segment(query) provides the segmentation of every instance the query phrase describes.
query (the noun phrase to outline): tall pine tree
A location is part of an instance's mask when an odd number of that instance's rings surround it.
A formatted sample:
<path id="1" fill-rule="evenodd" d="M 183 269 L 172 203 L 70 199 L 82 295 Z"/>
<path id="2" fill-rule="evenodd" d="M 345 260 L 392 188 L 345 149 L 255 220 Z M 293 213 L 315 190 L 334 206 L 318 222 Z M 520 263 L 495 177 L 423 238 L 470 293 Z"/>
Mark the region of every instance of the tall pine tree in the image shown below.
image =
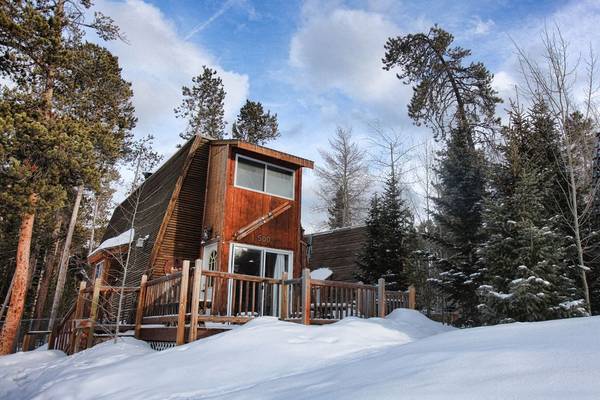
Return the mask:
<path id="1" fill-rule="evenodd" d="M 192 87 L 183 86 L 182 89 L 183 100 L 181 105 L 175 109 L 175 117 L 187 119 L 187 126 L 185 132 L 180 133 L 180 137 L 186 141 L 196 134 L 204 134 L 219 139 L 223 139 L 225 127 L 224 114 L 224 101 L 226 93 L 223 86 L 222 79 L 218 76 L 216 71 L 208 67 L 202 66 L 202 73 L 192 79 Z"/>

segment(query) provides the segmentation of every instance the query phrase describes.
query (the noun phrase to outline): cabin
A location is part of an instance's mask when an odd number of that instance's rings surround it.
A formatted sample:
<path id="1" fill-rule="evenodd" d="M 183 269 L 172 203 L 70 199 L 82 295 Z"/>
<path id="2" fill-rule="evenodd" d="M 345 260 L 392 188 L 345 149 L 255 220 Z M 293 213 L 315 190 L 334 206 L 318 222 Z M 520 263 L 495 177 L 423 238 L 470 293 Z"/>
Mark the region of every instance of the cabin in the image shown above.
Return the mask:
<path id="1" fill-rule="evenodd" d="M 301 225 L 302 173 L 304 168 L 313 168 L 313 162 L 293 155 L 238 140 L 217 140 L 198 135 L 188 141 L 115 209 L 101 243 L 88 257 L 91 280 L 80 282 L 77 300 L 50 335 L 49 348 L 62 350 L 71 354 L 117 334 L 133 334 L 159 350 L 225 331 L 259 316 L 273 316 L 286 321 L 308 324 L 331 323 L 347 317 L 384 317 L 398 307 L 415 307 L 415 292 L 387 291 L 385 280 L 381 278 L 376 285 L 331 280 L 319 275 L 310 276 L 306 238 L 315 244 L 327 235 L 304 237 Z M 333 263 L 338 256 L 357 254 L 356 231 L 349 231 L 350 236 L 340 238 L 324 248 L 333 246 L 336 252 L 329 262 Z M 313 263 L 322 248 L 314 245 Z"/>
<path id="2" fill-rule="evenodd" d="M 89 262 L 93 267 L 92 275 L 107 285 L 118 286 L 122 282 L 125 264 L 128 270 L 124 285 L 133 287 L 139 285 L 142 275 L 147 275 L 150 280 L 181 270 L 184 260 L 201 259 L 205 270 L 233 273 L 279 279 L 286 273 L 288 277 L 299 277 L 301 269 L 301 244 L 302 240 L 301 217 L 302 168 L 313 168 L 313 162 L 293 155 L 238 140 L 214 140 L 197 134 L 183 146 L 155 172 L 146 178 L 139 188 L 120 204 L 114 212 L 100 245 L 89 257 Z M 135 304 L 130 300 L 124 307 L 131 319 Z"/>
<path id="3" fill-rule="evenodd" d="M 360 272 L 360 268 L 358 262 L 360 254 L 365 244 L 367 235 L 367 227 L 361 224 L 360 226 L 348 227 L 304 235 L 307 246 L 307 264 L 311 271 L 316 274 L 316 271 L 328 271 L 327 278 L 336 281 L 358 282 L 358 276 Z"/>

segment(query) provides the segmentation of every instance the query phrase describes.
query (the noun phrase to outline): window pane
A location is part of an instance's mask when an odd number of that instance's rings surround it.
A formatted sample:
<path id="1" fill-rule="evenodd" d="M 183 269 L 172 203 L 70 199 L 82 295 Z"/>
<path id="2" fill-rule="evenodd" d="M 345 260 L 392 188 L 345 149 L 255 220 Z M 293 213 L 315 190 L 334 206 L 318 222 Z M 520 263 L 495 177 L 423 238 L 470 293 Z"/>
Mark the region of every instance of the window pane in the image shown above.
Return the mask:
<path id="1" fill-rule="evenodd" d="M 237 166 L 236 185 L 255 190 L 264 191 L 264 164 L 242 158 L 238 158 Z"/>
<path id="2" fill-rule="evenodd" d="M 284 197 L 291 198 L 293 197 L 293 172 L 285 170 L 270 166 L 267 166 L 267 186 L 266 190 L 268 193 Z"/>
<path id="3" fill-rule="evenodd" d="M 261 268 L 261 250 L 253 249 L 238 246 L 234 246 L 234 273 L 258 276 L 260 276 Z"/>

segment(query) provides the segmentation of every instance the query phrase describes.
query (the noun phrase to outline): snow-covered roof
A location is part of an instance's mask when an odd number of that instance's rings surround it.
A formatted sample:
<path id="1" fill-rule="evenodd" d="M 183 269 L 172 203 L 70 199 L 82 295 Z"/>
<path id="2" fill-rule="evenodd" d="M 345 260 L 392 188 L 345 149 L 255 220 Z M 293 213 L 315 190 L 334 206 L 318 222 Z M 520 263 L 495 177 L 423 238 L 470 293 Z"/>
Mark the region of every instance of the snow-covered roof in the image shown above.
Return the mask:
<path id="1" fill-rule="evenodd" d="M 311 272 L 311 279 L 324 280 L 328 279 L 333 273 L 332 269 L 326 268 L 319 268 L 312 271 Z"/>
<path id="2" fill-rule="evenodd" d="M 134 238 L 135 234 L 135 229 L 131 228 L 114 237 L 107 239 L 100 244 L 90 255 L 91 256 L 100 251 L 120 246 L 126 245 L 132 242 Z"/>

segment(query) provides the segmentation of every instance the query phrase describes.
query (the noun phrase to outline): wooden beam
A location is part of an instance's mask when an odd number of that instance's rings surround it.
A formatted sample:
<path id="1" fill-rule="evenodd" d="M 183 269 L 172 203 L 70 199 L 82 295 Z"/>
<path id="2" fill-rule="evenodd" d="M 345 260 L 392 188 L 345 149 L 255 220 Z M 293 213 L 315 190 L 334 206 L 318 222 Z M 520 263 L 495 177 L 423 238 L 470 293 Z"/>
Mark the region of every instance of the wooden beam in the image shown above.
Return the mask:
<path id="1" fill-rule="evenodd" d="M 137 305 L 136 311 L 135 328 L 135 337 L 140 340 L 140 332 L 144 313 L 145 309 L 145 298 L 146 294 L 147 278 L 148 278 L 146 274 L 144 274 L 141 279 Z"/>
<path id="2" fill-rule="evenodd" d="M 386 308 L 387 303 L 386 301 L 385 286 L 385 282 L 384 278 L 380 278 L 378 281 L 378 305 L 379 317 L 384 319 L 387 313 Z"/>
<path id="3" fill-rule="evenodd" d="M 293 204 L 289 201 L 284 203 L 283 203 L 267 213 L 238 230 L 234 235 L 234 240 L 240 240 L 259 228 L 263 225 L 267 223 L 291 208 Z"/>
<path id="4" fill-rule="evenodd" d="M 288 285 L 285 283 L 287 279 L 287 272 L 283 272 L 282 277 L 282 282 L 280 287 L 281 295 L 281 302 L 280 319 L 285 320 L 288 318 L 288 307 L 289 309 L 288 300 Z"/>
<path id="5" fill-rule="evenodd" d="M 81 319 L 85 300 L 84 294 L 86 289 L 86 281 L 81 281 L 78 293 L 74 315 L 74 319 Z M 81 338 L 80 335 L 81 331 L 77 329 L 73 329 L 73 332 L 71 333 L 70 348 L 67 354 L 72 354 L 78 352 L 79 343 Z"/>
<path id="6" fill-rule="evenodd" d="M 183 266 L 181 279 L 179 299 L 177 332 L 176 343 L 177 345 L 181 345 L 185 344 L 185 327 L 186 315 L 187 295 L 188 289 L 189 271 L 189 267 L 190 263 L 188 259 L 183 262 Z"/>
<path id="7" fill-rule="evenodd" d="M 416 309 L 416 290 L 414 286 L 412 284 L 408 289 L 408 308 L 411 309 Z"/>
<path id="8" fill-rule="evenodd" d="M 90 348 L 93 344 L 95 322 L 97 317 L 99 299 L 101 283 L 102 283 L 101 278 L 97 278 L 94 283 L 93 293 L 90 314 L 89 319 L 90 323 L 90 327 L 88 329 L 88 333 L 87 344 L 86 348 Z"/>
<path id="9" fill-rule="evenodd" d="M 304 268 L 302 274 L 302 322 L 306 325 L 310 325 L 311 303 L 311 282 L 310 271 L 308 268 Z"/>
<path id="10" fill-rule="evenodd" d="M 202 272 L 202 259 L 196 259 L 193 277 L 192 295 L 191 302 L 190 324 L 189 337 L 188 341 L 191 342 L 195 341 L 197 339 L 198 325 L 198 311 L 200 299 L 200 288 Z"/>

